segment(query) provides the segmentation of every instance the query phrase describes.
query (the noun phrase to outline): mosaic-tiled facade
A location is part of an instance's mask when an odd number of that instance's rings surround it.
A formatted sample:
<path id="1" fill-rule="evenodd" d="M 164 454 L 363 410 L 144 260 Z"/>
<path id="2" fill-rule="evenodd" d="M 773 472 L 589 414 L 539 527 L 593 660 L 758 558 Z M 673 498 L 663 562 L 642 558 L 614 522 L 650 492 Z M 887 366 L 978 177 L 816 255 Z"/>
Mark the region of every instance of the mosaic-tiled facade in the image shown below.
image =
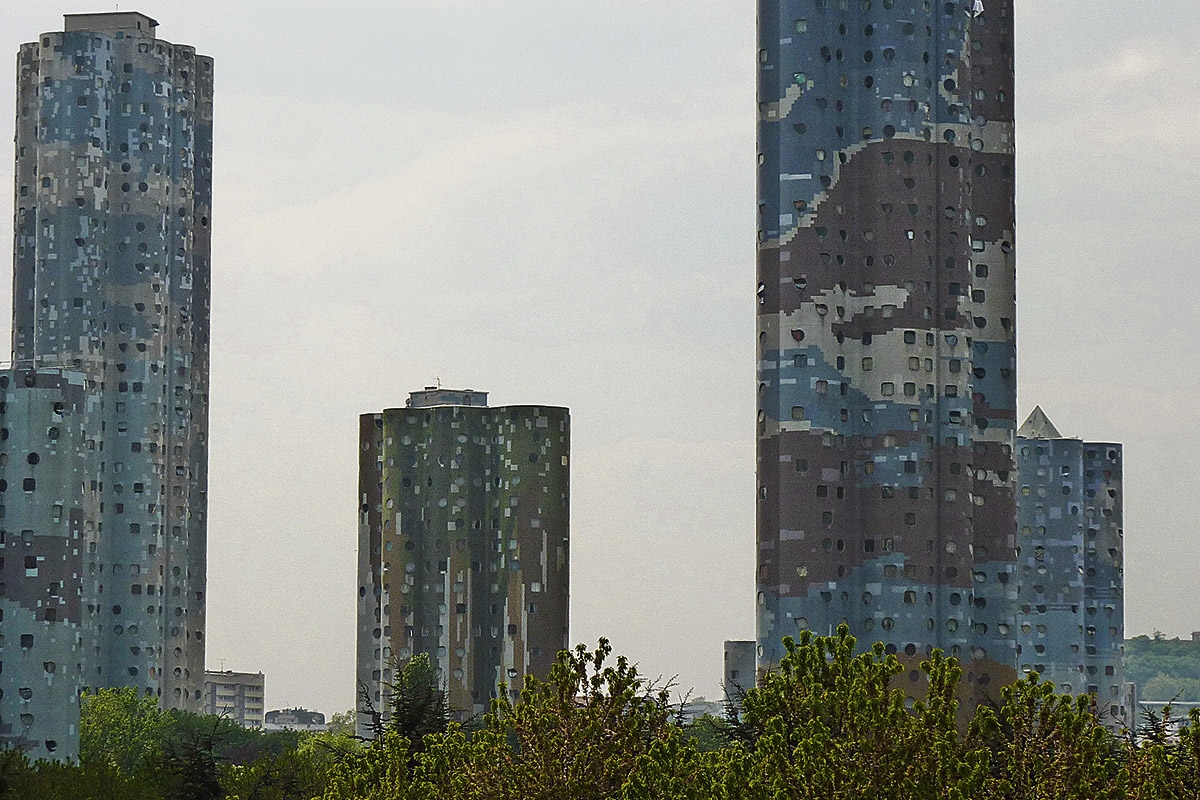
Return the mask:
<path id="1" fill-rule="evenodd" d="M 56 508 L 73 519 L 75 507 L 94 523 L 75 585 L 66 590 L 80 601 L 82 649 L 74 679 L 82 687 L 131 686 L 171 707 L 199 710 L 204 668 L 212 112 L 213 60 L 155 37 L 156 22 L 139 13 L 67 15 L 63 32 L 49 32 L 19 50 L 17 83 L 13 355 L 16 370 L 61 367 L 79 375 L 87 395 L 84 450 L 87 456 L 86 498 L 39 487 L 22 499 L 33 523 L 35 543 L 42 541 L 37 525 L 53 523 Z M 38 713 L 16 708 L 18 694 L 5 668 L 0 674 L 0 730 L 42 756 L 33 727 L 13 722 Z M 10 465 L 45 446 L 45 427 L 12 427 L 0 447 Z M 44 584 L 8 582 L 8 602 L 34 602 L 25 593 L 43 594 Z M 3 661 L 19 634 L 5 615 Z M 2 524 L 9 542 L 16 525 L 7 517 Z"/>
<path id="2" fill-rule="evenodd" d="M 762 666 L 779 660 L 781 638 L 806 627 L 824 635 L 844 621 L 864 641 L 882 641 L 911 666 L 935 646 L 963 660 L 968 694 L 992 697 L 1015 676 L 1015 511 L 1013 449 L 1015 422 L 1015 289 L 1013 8 L 1011 0 L 942 2 L 927 0 L 759 0 L 758 504 L 758 636 Z M 911 671 L 915 693 L 923 678 Z"/>
<path id="3" fill-rule="evenodd" d="M 1062 436 L 1038 407 L 1018 432 L 1018 573 L 1019 601 L 1018 659 L 1021 672 L 1036 671 L 1066 693 L 1095 693 L 1102 715 L 1117 726 L 1133 726 L 1136 710 L 1129 703 L 1124 679 L 1122 453 L 1120 444 L 1087 442 Z"/>
<path id="4" fill-rule="evenodd" d="M 78 694 L 85 682 L 84 667 L 98 642 L 98 631 L 89 622 L 89 605 L 97 595 L 100 577 L 86 567 L 98 545 L 100 493 L 95 478 L 100 457 L 95 449 L 98 396 L 88 390 L 84 373 L 52 369 L 19 368 L 0 371 L 0 512 L 0 702 L 0 743 L 29 749 L 40 758 L 72 758 L 77 755 L 79 716 Z"/>
<path id="5" fill-rule="evenodd" d="M 486 393 L 429 389 L 411 394 L 407 406 L 360 417 L 360 480 L 357 680 L 377 711 L 386 711 L 394 669 L 416 654 L 429 653 L 448 692 L 449 705 L 459 719 L 484 712 L 501 682 L 518 692 L 526 674 L 546 675 L 560 650 L 568 646 L 570 412 L 562 407 L 530 406 L 488 407 Z M 371 716 L 360 712 L 357 727 L 364 736 L 370 734 Z"/>

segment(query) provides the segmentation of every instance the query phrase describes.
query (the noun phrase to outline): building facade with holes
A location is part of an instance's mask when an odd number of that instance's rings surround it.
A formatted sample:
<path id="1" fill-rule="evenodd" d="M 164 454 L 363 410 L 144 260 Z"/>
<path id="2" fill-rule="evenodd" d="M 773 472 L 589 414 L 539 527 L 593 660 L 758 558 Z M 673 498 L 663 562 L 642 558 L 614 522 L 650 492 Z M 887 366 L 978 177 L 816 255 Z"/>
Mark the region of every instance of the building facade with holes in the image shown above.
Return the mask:
<path id="1" fill-rule="evenodd" d="M 1039 407 L 1032 413 L 1017 434 L 1018 485 L 1018 656 L 1021 673 L 1035 671 L 1066 693 L 1095 693 L 1102 716 L 1117 728 L 1137 725 L 1137 710 L 1124 679 L 1122 445 L 1114 443 L 1090 442 L 1062 436 Z"/>
<path id="2" fill-rule="evenodd" d="M 488 406 L 486 393 L 429 388 L 411 394 L 406 406 L 360 417 L 359 548 L 357 684 L 360 694 L 356 727 L 361 735 L 371 735 L 375 712 L 386 716 L 394 671 L 416 654 L 428 653 L 448 694 L 451 711 L 461 720 L 484 712 L 502 682 L 517 693 L 527 674 L 546 676 L 559 651 L 568 647 L 569 573 L 569 478 L 570 420 L 567 408 L 543 406 Z"/>
<path id="3" fill-rule="evenodd" d="M 916 664 L 935 647 L 964 661 L 964 693 L 981 700 L 1015 678 L 1015 511 L 1013 447 L 1016 420 L 1013 6 L 1011 0 L 973 2 L 933 0 L 762 0 L 759 4 L 758 113 L 758 577 L 758 634 L 760 667 L 779 662 L 782 637 L 807 629 L 826 635 L 843 623 L 865 642 L 882 641 L 907 664 L 914 694 L 924 691 Z"/>
<path id="4" fill-rule="evenodd" d="M 8 435 L 0 444 L 9 474 L 4 501 L 5 548 L 4 579 L 6 608 L 0 677 L 0 738 L 40 756 L 71 757 L 76 746 L 68 717 L 77 721 L 78 703 L 64 711 L 65 682 L 80 688 L 130 686 L 170 707 L 200 710 L 204 666 L 212 97 L 213 62 L 189 47 L 157 39 L 155 21 L 140 13 L 67 14 L 63 31 L 50 32 L 21 47 L 18 55 L 12 358 L 9 408 L 25 408 L 34 425 L 5 424 Z M 24 568 L 29 558 L 58 557 L 64 535 L 71 539 L 65 557 L 78 562 L 59 576 L 56 596 L 42 573 L 52 567 Z M 37 618 L 40 625 L 77 625 L 76 655 L 69 658 L 61 637 L 17 628 Z M 56 670 L 27 685 L 13 683 L 52 661 Z M 38 403 L 62 404 L 65 419 L 56 423 Z M 42 654 L 52 637 L 55 658 Z M 32 635 L 32 648 L 17 647 Z M 63 608 L 47 618 L 56 601 Z"/>

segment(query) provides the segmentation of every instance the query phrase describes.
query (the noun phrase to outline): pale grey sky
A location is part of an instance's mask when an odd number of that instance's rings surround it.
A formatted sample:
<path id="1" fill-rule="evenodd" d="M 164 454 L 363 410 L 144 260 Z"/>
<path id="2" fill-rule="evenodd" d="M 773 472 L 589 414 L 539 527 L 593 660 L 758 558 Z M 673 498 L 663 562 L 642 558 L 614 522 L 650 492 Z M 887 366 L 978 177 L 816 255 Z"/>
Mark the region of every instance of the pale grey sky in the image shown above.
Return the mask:
<path id="1" fill-rule="evenodd" d="M 149 0 L 124 6 L 157 17 L 161 36 L 216 57 L 216 106 L 208 666 L 265 671 L 269 706 L 302 705 L 329 713 L 353 705 L 357 414 L 402 404 L 408 392 L 431 382 L 489 390 L 493 402 L 567 405 L 573 415 L 572 642 L 608 637 L 650 676 L 672 676 L 698 694 L 717 695 L 723 638 L 753 638 L 755 0 L 412 0 L 391 2 Z M 1019 369 L 1021 414 L 1040 403 L 1064 434 L 1125 443 L 1127 632 L 1185 635 L 1200 624 L 1200 544 L 1194 510 L 1200 461 L 1200 424 L 1188 411 L 1200 386 L 1200 358 L 1187 328 L 1200 300 L 1200 156 L 1191 150 L 1200 124 L 1200 5 L 1191 0 L 1132 3 L 1122 0 L 1017 0 L 1018 107 Z M 111 3 L 3 0 L 0 47 L 14 65 L 17 45 L 62 25 L 61 13 L 112 10 Z M 0 268 L 0 337 L 8 330 L 10 268 Z M 12 195 L 0 193 L 0 240 L 11 241 Z M 12 112 L 14 75 L 0 75 L 0 108 Z"/>

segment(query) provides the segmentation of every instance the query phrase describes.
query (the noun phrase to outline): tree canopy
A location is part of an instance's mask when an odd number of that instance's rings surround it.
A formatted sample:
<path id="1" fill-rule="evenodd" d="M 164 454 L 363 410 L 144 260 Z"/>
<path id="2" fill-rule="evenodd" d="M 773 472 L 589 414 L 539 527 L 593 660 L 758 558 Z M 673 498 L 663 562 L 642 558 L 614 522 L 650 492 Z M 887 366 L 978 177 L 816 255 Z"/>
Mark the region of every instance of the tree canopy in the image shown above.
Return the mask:
<path id="1" fill-rule="evenodd" d="M 613 654 L 607 641 L 561 653 L 546 678 L 529 677 L 516 695 L 502 685 L 485 718 L 469 728 L 449 721 L 437 675 L 428 659 L 413 659 L 401 669 L 375 738 L 364 741 L 342 734 L 273 734 L 242 730 L 227 720 L 164 711 L 130 691 L 106 691 L 84 698 L 80 762 L 76 764 L 30 763 L 17 751 L 0 752 L 0 797 L 102 800 L 429 800 L 446 797 L 470 800 L 702 800 L 847 800 L 873 796 L 899 800 L 1180 800 L 1200 797 L 1200 713 L 1192 712 L 1189 727 L 1177 728 L 1169 707 L 1136 732 L 1112 733 L 1101 722 L 1093 697 L 1062 695 L 1035 674 L 1005 689 L 997 703 L 980 705 L 963 726 L 956 693 L 963 673 L 956 660 L 935 652 L 921 665 L 929 688 L 925 698 L 911 702 L 896 680 L 905 670 L 880 644 L 863 650 L 843 627 L 834 636 L 786 639 L 781 664 L 742 696 L 740 712 L 685 722 L 665 688 L 647 681 L 627 659 Z"/>

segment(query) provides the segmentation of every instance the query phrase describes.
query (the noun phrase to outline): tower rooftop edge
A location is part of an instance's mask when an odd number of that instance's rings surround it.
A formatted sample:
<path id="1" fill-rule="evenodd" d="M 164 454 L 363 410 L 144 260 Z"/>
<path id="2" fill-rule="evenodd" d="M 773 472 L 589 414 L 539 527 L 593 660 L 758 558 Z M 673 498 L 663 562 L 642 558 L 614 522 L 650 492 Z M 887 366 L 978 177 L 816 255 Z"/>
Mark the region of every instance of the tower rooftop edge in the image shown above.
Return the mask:
<path id="1" fill-rule="evenodd" d="M 64 14 L 64 32 L 74 32 L 79 31 L 100 32 L 133 31 L 154 38 L 155 30 L 159 23 L 155 19 L 139 12 L 116 12 Z"/>
<path id="2" fill-rule="evenodd" d="M 469 406 L 477 406 L 486 407 L 488 403 L 488 393 L 477 391 L 473 389 L 445 389 L 435 386 L 427 386 L 423 390 L 411 392 L 406 404 L 407 408 L 422 408 L 446 405 Z"/>

